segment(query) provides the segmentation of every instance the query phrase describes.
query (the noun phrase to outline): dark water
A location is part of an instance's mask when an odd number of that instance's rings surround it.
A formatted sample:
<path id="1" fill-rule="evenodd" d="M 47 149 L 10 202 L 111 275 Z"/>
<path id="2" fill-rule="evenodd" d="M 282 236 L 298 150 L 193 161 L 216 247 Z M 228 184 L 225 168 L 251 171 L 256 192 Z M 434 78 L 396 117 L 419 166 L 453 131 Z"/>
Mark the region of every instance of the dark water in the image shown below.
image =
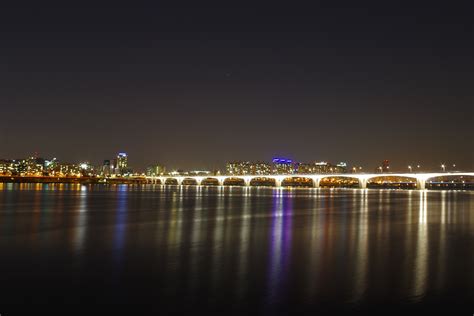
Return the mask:
<path id="1" fill-rule="evenodd" d="M 225 187 L 129 186 L 100 186 L 21 184 L 0 184 L 0 314 L 11 315 L 33 308 L 37 312 L 93 313 L 103 306 L 113 313 L 134 310 L 148 313 L 196 312 L 283 314 L 322 312 L 409 312 L 462 310 L 467 315 L 474 313 L 474 193 L 458 191 L 419 191 L 332 189 L 292 189 Z"/>

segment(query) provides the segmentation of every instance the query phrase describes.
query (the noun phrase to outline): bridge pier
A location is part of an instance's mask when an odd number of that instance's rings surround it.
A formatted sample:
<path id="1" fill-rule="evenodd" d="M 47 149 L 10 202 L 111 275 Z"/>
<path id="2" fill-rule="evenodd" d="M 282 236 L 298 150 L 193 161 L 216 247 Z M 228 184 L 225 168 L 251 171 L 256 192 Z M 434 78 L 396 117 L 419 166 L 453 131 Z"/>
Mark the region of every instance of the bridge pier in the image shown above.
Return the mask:
<path id="1" fill-rule="evenodd" d="M 418 190 L 425 190 L 426 188 L 426 180 L 424 179 L 419 179 L 417 178 L 416 186 Z"/>
<path id="2" fill-rule="evenodd" d="M 282 180 L 277 178 L 275 178 L 275 187 L 281 187 L 282 185 Z"/>
<path id="3" fill-rule="evenodd" d="M 321 178 L 314 178 L 313 180 L 314 188 L 320 188 L 320 182 Z"/>
<path id="4" fill-rule="evenodd" d="M 361 178 L 357 179 L 359 180 L 359 188 L 362 189 L 366 189 L 367 187 L 367 179 Z"/>

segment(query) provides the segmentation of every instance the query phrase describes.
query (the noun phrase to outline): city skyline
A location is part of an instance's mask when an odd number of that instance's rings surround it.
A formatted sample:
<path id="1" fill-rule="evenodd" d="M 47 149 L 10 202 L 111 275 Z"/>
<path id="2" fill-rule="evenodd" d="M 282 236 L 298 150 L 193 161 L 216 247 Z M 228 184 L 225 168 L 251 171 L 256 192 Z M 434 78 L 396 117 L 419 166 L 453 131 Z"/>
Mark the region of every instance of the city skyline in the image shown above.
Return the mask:
<path id="1" fill-rule="evenodd" d="M 448 172 L 471 171 L 471 169 L 464 169 L 462 165 L 452 162 L 441 162 L 435 166 L 431 166 L 418 162 L 413 162 L 406 165 L 394 164 L 386 158 L 378 164 L 373 166 L 366 166 L 346 161 L 328 161 L 314 159 L 310 161 L 295 160 L 282 157 L 274 157 L 268 160 L 239 160 L 235 159 L 225 162 L 218 168 L 205 168 L 193 166 L 192 168 L 173 167 L 155 159 L 153 163 L 148 164 L 143 169 L 133 165 L 133 156 L 130 165 L 128 152 L 119 152 L 114 156 L 108 156 L 98 162 L 92 161 L 88 159 L 67 161 L 49 156 L 42 156 L 36 153 L 23 157 L 10 158 L 0 157 L 0 172 L 7 170 L 6 164 L 29 164 L 28 160 L 34 161 L 41 160 L 41 168 L 57 166 L 58 167 L 62 165 L 74 169 L 73 173 L 77 173 L 81 170 L 90 170 L 103 175 L 120 174 L 135 175 L 148 173 L 150 169 L 161 170 L 162 173 L 208 171 L 212 173 L 219 172 L 225 174 L 256 174 L 285 173 L 305 173 L 309 174 L 320 173 L 381 173 L 402 172 L 416 173 L 429 171 L 433 172 L 437 171 Z"/>
<path id="2" fill-rule="evenodd" d="M 408 166 L 408 171 L 397 171 L 390 167 L 390 161 L 386 159 L 372 172 L 368 172 L 361 167 L 351 166 L 344 162 L 335 164 L 327 162 L 299 162 L 283 157 L 275 157 L 269 162 L 259 161 L 255 162 L 245 161 L 235 161 L 227 162 L 225 170 L 166 170 L 165 166 L 159 164 L 148 167 L 145 173 L 133 169 L 128 163 L 128 154 L 120 151 L 115 158 L 103 160 L 103 165 L 95 166 L 86 161 L 75 164 L 64 163 L 56 158 L 48 159 L 37 157 L 14 160 L 0 160 L 0 184 L 7 183 L 41 183 L 50 184 L 65 183 L 72 184 L 148 184 L 170 186 L 216 186 L 277 187 L 336 188 L 381 189 L 415 189 L 419 190 L 434 189 L 471 189 L 474 172 L 468 172 L 460 171 L 454 163 L 451 167 L 445 164 L 440 165 L 441 170 L 437 172 L 428 172 L 419 165 L 413 166 Z"/>

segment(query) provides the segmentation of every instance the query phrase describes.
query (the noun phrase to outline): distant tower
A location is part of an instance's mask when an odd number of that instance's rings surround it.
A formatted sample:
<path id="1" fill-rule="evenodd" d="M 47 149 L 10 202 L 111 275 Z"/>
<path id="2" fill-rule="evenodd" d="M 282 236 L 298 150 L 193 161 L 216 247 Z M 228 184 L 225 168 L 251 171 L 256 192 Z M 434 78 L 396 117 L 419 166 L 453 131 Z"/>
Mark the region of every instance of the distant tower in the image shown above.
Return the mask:
<path id="1" fill-rule="evenodd" d="M 123 153 L 118 153 L 117 158 L 117 170 L 119 174 L 123 174 L 124 172 L 127 168 L 128 163 L 128 159 L 127 154 L 122 152 Z"/>
<path id="2" fill-rule="evenodd" d="M 390 170 L 389 164 L 389 160 L 384 160 L 382 163 L 382 170 L 385 174 L 386 173 L 390 171 L 389 168 Z"/>

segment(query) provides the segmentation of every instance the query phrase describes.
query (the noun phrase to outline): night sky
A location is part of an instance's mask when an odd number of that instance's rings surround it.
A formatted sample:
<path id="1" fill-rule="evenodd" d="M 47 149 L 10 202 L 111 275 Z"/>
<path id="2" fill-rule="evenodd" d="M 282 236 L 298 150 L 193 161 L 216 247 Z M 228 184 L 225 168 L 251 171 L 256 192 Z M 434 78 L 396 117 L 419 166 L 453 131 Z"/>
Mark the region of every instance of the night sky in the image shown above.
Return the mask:
<path id="1" fill-rule="evenodd" d="M 474 7 L 446 1 L 442 7 L 430 2 L 414 7 L 415 2 L 381 1 L 367 5 L 357 1 L 348 6 L 338 1 L 312 2 L 312 7 L 298 7 L 288 0 L 283 7 L 270 2 L 264 6 L 234 7 L 223 1 L 224 7 L 200 7 L 197 0 L 192 8 L 176 1 L 176 6 L 120 7 L 46 7 L 42 6 L 0 7 L 0 158 L 15 158 L 28 156 L 35 152 L 42 156 L 73 162 L 88 160 L 94 163 L 113 158 L 120 150 L 128 153 L 130 164 L 138 169 L 157 162 L 170 168 L 201 169 L 222 168 L 228 160 L 269 160 L 278 155 L 301 161 L 346 161 L 371 171 L 384 159 L 390 159 L 393 168 L 405 170 L 407 165 L 421 163 L 425 168 L 454 163 L 461 169 L 473 169 L 474 102 Z"/>

